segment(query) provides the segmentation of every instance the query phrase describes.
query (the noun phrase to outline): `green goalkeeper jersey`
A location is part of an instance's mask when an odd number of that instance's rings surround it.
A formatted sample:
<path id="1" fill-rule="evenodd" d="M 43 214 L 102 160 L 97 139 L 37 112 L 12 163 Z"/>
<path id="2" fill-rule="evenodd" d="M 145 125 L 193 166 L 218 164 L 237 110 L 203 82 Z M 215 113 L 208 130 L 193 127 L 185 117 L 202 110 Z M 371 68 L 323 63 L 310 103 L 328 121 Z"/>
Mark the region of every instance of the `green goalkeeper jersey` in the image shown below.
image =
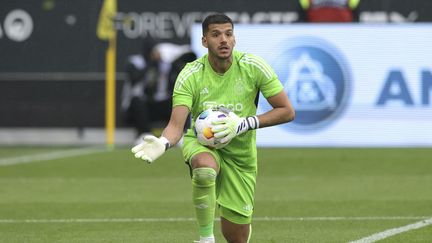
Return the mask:
<path id="1" fill-rule="evenodd" d="M 266 98 L 276 95 L 284 89 L 277 76 L 271 67 L 262 59 L 254 55 L 233 50 L 233 62 L 229 69 L 222 75 L 215 72 L 212 68 L 206 55 L 186 65 L 177 78 L 173 94 L 173 107 L 183 105 L 188 107 L 192 115 L 192 129 L 197 116 L 204 110 L 209 108 L 223 106 L 228 108 L 241 117 L 251 116 L 256 115 L 259 91 Z M 236 137 L 225 147 L 218 150 L 225 161 L 245 171 L 251 171 L 256 170 L 257 163 L 256 146 L 256 136 L 255 131 L 250 131 Z M 185 139 L 195 137 L 193 130 L 189 129 L 185 135 Z"/>

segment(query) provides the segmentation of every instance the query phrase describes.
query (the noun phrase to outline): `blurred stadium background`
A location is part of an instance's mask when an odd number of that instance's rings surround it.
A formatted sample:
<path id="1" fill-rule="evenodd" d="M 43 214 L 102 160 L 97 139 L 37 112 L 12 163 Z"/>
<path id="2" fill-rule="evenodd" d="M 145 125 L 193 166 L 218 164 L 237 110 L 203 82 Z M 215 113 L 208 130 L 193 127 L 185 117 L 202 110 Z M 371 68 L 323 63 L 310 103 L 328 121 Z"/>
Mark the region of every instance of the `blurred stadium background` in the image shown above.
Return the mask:
<path id="1" fill-rule="evenodd" d="M 299 23 L 300 17 L 297 1 L 219 1 L 118 1 L 112 24 L 116 31 L 115 67 L 107 68 L 106 54 L 109 47 L 109 38 L 98 38 L 97 33 L 103 1 L 65 0 L 4 0 L 0 5 L 0 242 L 173 242 L 191 242 L 196 236 L 193 230 L 193 213 L 189 200 L 188 172 L 182 163 L 179 149 L 173 149 L 152 167 L 146 167 L 133 159 L 128 150 L 136 138 L 135 130 L 124 122 L 120 109 L 120 96 L 126 76 L 124 69 L 127 57 L 140 51 L 142 40 L 150 37 L 177 44 L 190 44 L 200 56 L 204 51 L 199 45 L 200 32 L 198 23 L 211 11 L 226 12 L 236 23 L 238 49 L 259 54 L 272 65 L 288 89 L 314 88 L 297 81 L 310 81 L 301 68 L 297 70 L 289 68 L 300 65 L 323 81 L 334 81 L 327 94 L 333 95 L 323 109 L 311 108 L 301 102 L 323 94 L 303 92 L 291 93 L 298 111 L 298 119 L 289 125 L 259 130 L 258 136 L 261 160 L 257 196 L 256 228 L 252 242 L 348 242 L 395 228 L 400 234 L 387 238 L 385 242 L 431 242 L 432 193 L 432 103 L 432 0 L 361 0 L 358 9 L 358 24 L 321 24 Z M 269 108 L 260 103 L 260 112 Z"/>

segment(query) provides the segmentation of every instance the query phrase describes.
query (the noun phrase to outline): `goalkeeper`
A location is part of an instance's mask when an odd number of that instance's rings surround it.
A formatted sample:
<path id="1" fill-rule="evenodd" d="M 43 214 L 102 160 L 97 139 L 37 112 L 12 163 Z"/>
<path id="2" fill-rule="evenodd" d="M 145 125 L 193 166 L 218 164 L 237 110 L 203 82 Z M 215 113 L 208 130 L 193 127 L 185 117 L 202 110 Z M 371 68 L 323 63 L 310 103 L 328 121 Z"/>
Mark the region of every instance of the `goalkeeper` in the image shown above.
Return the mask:
<path id="1" fill-rule="evenodd" d="M 254 206 L 254 194 L 257 171 L 257 158 L 255 129 L 285 123 L 294 119 L 295 113 L 281 83 L 271 67 L 257 56 L 240 52 L 233 49 L 236 43 L 232 19 L 223 14 L 213 14 L 206 17 L 202 24 L 203 35 L 201 44 L 209 50 L 207 54 L 193 62 L 187 64 L 177 77 L 173 95 L 173 108 L 170 119 L 160 138 L 149 136 L 145 137 L 143 142 L 132 149 L 136 157 L 151 163 L 159 157 L 171 146 L 175 144 L 181 139 L 184 125 L 189 114 L 192 113 L 193 121 L 201 111 L 209 108 L 222 106 L 232 108 L 228 118 L 215 121 L 213 131 L 216 137 L 229 144 L 220 150 L 212 149 L 199 144 L 191 128 L 184 136 L 183 155 L 190 168 L 192 177 L 192 200 L 195 208 L 199 234 L 201 243 L 215 242 L 213 234 L 214 213 L 217 205 L 221 218 L 221 231 L 228 242 L 248 242 L 251 234 L 251 223 Z M 256 112 L 259 92 L 265 97 L 273 109 L 257 116 Z"/>

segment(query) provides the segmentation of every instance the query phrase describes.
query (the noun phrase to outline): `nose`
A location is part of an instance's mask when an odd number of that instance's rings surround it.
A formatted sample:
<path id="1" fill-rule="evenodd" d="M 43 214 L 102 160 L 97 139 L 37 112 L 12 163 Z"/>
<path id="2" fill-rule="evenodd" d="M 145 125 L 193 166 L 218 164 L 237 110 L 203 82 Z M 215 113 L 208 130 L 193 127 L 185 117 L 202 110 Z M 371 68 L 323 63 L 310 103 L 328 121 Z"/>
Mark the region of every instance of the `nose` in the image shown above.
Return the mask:
<path id="1" fill-rule="evenodd" d="M 228 38 L 227 37 L 224 33 L 223 35 L 222 33 L 220 41 L 224 43 L 226 43 Z"/>

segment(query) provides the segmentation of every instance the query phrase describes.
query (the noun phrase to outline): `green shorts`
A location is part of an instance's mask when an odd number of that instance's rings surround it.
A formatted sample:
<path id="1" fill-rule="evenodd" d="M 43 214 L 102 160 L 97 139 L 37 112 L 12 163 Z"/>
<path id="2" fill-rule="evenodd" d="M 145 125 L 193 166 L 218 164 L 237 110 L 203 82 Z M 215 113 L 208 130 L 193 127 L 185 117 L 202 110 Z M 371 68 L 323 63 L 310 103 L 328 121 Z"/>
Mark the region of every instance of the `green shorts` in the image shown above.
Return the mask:
<path id="1" fill-rule="evenodd" d="M 254 203 L 254 195 L 257 171 L 248 172 L 240 170 L 225 160 L 221 151 L 208 148 L 199 144 L 195 138 L 185 136 L 182 148 L 184 158 L 188 164 L 192 157 L 200 153 L 207 152 L 212 154 L 219 166 L 219 173 L 216 182 L 216 199 L 220 209 L 220 216 L 232 222 L 238 224 L 250 224 L 252 218 Z"/>

